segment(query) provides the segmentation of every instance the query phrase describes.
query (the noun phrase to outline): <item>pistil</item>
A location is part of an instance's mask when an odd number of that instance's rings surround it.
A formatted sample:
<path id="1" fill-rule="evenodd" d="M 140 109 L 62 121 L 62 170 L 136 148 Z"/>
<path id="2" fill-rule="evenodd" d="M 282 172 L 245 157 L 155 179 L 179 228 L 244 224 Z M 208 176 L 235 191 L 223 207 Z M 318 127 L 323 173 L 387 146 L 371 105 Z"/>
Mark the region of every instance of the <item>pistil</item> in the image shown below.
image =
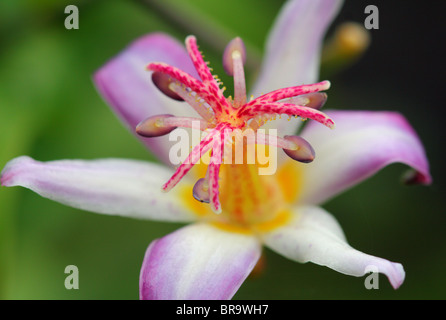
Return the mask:
<path id="1" fill-rule="evenodd" d="M 262 221 L 272 208 L 262 208 L 262 199 L 268 198 L 272 189 L 270 184 L 265 182 L 268 178 L 261 176 L 254 168 L 258 169 L 259 163 L 257 158 L 252 165 L 245 162 L 241 164 L 222 165 L 227 148 L 233 148 L 233 144 L 227 141 L 233 137 L 228 135 L 241 134 L 244 153 L 247 146 L 255 144 L 281 148 L 294 160 L 306 163 L 313 161 L 315 153 L 309 142 L 297 136 L 278 137 L 265 134 L 258 129 L 267 121 L 283 114 L 304 119 L 312 119 L 330 128 L 334 127 L 334 121 L 319 110 L 327 99 L 326 93 L 319 92 L 330 88 L 330 81 L 279 89 L 247 102 L 244 68 L 246 54 L 242 39 L 236 38 L 230 42 L 223 55 L 223 65 L 226 72 L 234 78 L 234 99 L 224 97 L 221 84 L 211 72 L 199 51 L 195 37 L 189 35 L 186 39 L 186 48 L 196 69 L 201 81 L 174 67 L 163 63 L 150 63 L 146 68 L 153 72 L 152 79 L 155 85 L 168 96 L 177 100 L 184 100 L 196 110 L 201 119 L 163 115 L 148 118 L 138 125 L 137 132 L 143 136 L 154 137 L 169 133 L 177 127 L 195 128 L 199 124 L 198 128 L 208 133 L 199 144 L 194 147 L 191 152 L 163 187 L 163 191 L 168 191 L 176 185 L 207 152 L 211 152 L 210 160 L 206 176 L 197 181 L 193 191 L 193 197 L 202 202 L 209 202 L 212 210 L 217 213 L 225 212 L 222 203 L 233 208 L 238 216 L 230 218 L 243 223 L 253 220 Z M 223 176 L 223 191 L 220 196 L 220 170 L 223 166 L 226 172 Z M 239 199 L 241 194 L 246 195 L 246 200 Z M 252 130 L 252 135 L 246 135 L 246 130 Z M 244 192 L 240 191 L 241 186 L 247 188 Z M 226 199 L 220 203 L 220 197 Z M 247 158 L 243 155 L 244 162 Z"/>

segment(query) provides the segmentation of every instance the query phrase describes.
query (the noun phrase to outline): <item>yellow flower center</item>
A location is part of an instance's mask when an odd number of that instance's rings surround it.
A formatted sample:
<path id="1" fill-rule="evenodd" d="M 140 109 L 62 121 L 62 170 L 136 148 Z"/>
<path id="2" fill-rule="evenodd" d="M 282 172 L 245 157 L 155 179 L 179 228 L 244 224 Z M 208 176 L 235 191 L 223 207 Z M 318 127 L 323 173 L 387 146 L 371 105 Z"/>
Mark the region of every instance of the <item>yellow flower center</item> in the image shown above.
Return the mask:
<path id="1" fill-rule="evenodd" d="M 258 170 L 262 167 L 257 160 L 255 164 L 246 164 L 245 160 L 242 164 L 222 164 L 220 172 L 220 197 L 223 210 L 221 214 L 215 214 L 208 205 L 197 201 L 191 196 L 193 185 L 183 185 L 182 199 L 186 206 L 194 212 L 203 220 L 210 222 L 215 226 L 227 231 L 243 233 L 255 233 L 268 231 L 285 224 L 291 216 L 290 206 L 297 200 L 301 185 L 301 166 L 293 160 L 286 160 L 278 169 L 276 173 L 271 175 L 260 175 Z M 195 172 L 198 176 L 203 176 L 206 170 L 206 165 L 197 165 Z M 262 145 L 256 145 L 257 148 L 266 148 Z M 270 152 L 276 152 L 276 148 L 271 148 Z"/>

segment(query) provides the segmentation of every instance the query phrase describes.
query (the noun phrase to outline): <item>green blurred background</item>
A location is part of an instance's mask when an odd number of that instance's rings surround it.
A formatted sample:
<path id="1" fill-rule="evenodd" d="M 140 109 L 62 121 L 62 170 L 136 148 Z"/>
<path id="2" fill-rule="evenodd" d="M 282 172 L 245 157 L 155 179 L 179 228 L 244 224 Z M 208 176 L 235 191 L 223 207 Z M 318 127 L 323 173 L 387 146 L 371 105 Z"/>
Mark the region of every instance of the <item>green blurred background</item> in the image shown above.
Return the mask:
<path id="1" fill-rule="evenodd" d="M 397 110 L 407 117 L 424 142 L 431 165 L 434 184 L 429 187 L 401 185 L 400 176 L 407 168 L 398 164 L 390 166 L 357 187 L 332 200 L 324 206 L 338 218 L 352 246 L 362 251 L 403 263 L 407 274 L 406 282 L 395 292 L 384 277 L 380 276 L 379 290 L 365 290 L 363 278 L 349 277 L 313 264 L 296 264 L 266 249 L 266 268 L 261 276 L 247 279 L 234 299 L 446 299 L 445 195 L 443 110 L 444 49 L 440 43 L 444 40 L 444 24 L 439 1 L 428 1 L 430 5 L 397 1 L 373 1 L 380 11 L 380 29 L 371 31 L 372 45 L 358 63 L 336 74 L 324 74 L 333 82 L 326 108 L 382 110 Z M 170 6 L 166 16 L 147 1 L 116 0 L 74 1 L 50 0 L 1 0 L 0 8 L 0 169 L 11 159 L 26 154 L 43 161 L 70 158 L 89 159 L 111 157 L 154 160 L 141 145 L 119 122 L 95 91 L 91 78 L 94 71 L 138 36 L 155 31 L 164 31 L 182 40 L 197 27 L 203 33 L 208 29 L 199 25 L 211 23 L 229 37 L 240 36 L 252 46 L 252 58 L 262 54 L 265 37 L 283 1 L 253 0 L 238 1 L 178 0 L 161 1 Z M 151 241 L 176 229 L 181 225 L 103 216 L 70 208 L 43 198 L 24 188 L 0 188 L 0 299 L 137 299 L 139 271 L 146 247 Z M 335 24 L 347 21 L 364 22 L 367 1 L 346 1 Z M 231 84 L 221 68 L 221 54 L 212 43 L 199 42 L 215 71 L 225 83 Z M 80 12 L 80 27 L 77 31 L 64 29 L 64 7 L 76 3 Z M 66 290 L 64 268 L 72 264 L 79 267 L 79 290 Z M 173 21 L 170 14 L 182 17 L 187 25 Z"/>

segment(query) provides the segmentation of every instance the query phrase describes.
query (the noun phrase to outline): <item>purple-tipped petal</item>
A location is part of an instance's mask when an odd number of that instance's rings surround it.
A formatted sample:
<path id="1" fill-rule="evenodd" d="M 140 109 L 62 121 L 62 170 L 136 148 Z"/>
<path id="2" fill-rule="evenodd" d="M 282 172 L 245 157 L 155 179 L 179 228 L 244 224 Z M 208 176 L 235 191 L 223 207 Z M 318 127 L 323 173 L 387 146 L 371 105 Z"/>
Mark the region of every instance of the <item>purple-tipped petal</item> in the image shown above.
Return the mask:
<path id="1" fill-rule="evenodd" d="M 196 224 L 187 226 L 151 243 L 146 252 L 140 274 L 140 300 L 222 300 L 231 299 L 253 268 L 260 256 L 261 250 L 260 244 L 254 236 L 227 232 L 207 224 Z"/>
<path id="2" fill-rule="evenodd" d="M 325 33 L 342 4 L 343 0 L 289 0 L 282 8 L 273 26 L 266 43 L 266 52 L 257 82 L 255 84 L 251 93 L 256 97 L 276 89 L 318 82 L 320 53 Z M 285 120 L 277 120 L 265 125 L 281 129 L 278 135 L 295 134 L 299 126 L 298 122 L 289 123 Z"/>
<path id="3" fill-rule="evenodd" d="M 109 61 L 94 74 L 94 81 L 98 91 L 113 110 L 129 129 L 134 133 L 138 123 L 153 115 L 170 113 L 179 116 L 196 116 L 195 112 L 190 108 L 185 107 L 184 103 L 176 101 L 166 96 L 156 87 L 151 79 L 151 73 L 145 69 L 149 62 L 164 62 L 179 68 L 198 78 L 196 71 L 183 45 L 169 36 L 159 33 L 154 33 L 137 39 L 118 55 Z M 174 142 L 169 142 L 167 136 L 154 139 L 145 138 L 138 136 L 150 150 L 169 166 L 168 151 Z"/>
<path id="4" fill-rule="evenodd" d="M 175 190 L 167 194 L 162 192 L 160 187 L 171 175 L 170 170 L 163 166 L 152 163 L 133 160 L 111 159 L 105 159 L 85 161 L 81 160 L 63 160 L 47 162 L 36 161 L 29 157 L 23 156 L 12 160 L 6 165 L 1 174 L 1 185 L 6 187 L 21 186 L 32 190 L 42 196 L 69 206 L 93 212 L 137 218 L 179 222 L 196 221 L 196 215 L 185 208 L 184 204 L 180 202 L 180 193 Z"/>
<path id="5" fill-rule="evenodd" d="M 302 206 L 295 209 L 295 216 L 287 225 L 264 234 L 262 238 L 266 246 L 288 258 L 301 263 L 312 262 L 319 265 L 326 266 L 334 270 L 344 274 L 359 277 L 365 275 L 371 271 L 385 274 L 388 278 L 393 288 L 396 289 L 403 283 L 405 277 L 405 273 L 401 264 L 392 262 L 384 259 L 363 253 L 349 246 L 345 239 L 344 235 L 341 228 L 335 218 L 320 207 Z"/>
<path id="6" fill-rule="evenodd" d="M 324 36 L 329 26 L 341 7 L 343 1 L 337 0 L 289 0 L 282 8 L 267 39 L 265 56 L 259 78 L 253 92 L 254 96 L 280 88 L 317 82 L 318 78 L 320 54 Z"/>
<path id="7" fill-rule="evenodd" d="M 303 182 L 305 186 L 299 199 L 299 203 L 312 204 L 319 204 L 342 192 L 374 174 L 382 168 L 396 162 L 407 164 L 418 172 L 416 181 L 425 184 L 431 183 L 431 177 L 429 173 L 429 166 L 423 146 L 414 130 L 403 116 L 395 112 L 347 111 L 330 111 L 326 113 L 336 121 L 336 130 L 325 131 L 318 126 L 311 123 L 302 131 L 302 136 L 311 142 L 318 155 L 317 159 L 310 164 L 306 165 L 303 171 Z"/>

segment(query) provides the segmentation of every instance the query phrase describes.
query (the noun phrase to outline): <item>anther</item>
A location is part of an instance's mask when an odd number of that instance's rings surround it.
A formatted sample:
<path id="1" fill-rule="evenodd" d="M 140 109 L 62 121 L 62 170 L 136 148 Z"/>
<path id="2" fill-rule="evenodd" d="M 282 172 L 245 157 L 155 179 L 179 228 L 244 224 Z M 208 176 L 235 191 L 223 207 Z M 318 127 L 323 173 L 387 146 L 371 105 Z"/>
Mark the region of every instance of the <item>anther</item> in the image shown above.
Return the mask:
<path id="1" fill-rule="evenodd" d="M 315 157 L 315 152 L 312 146 L 306 140 L 299 136 L 284 136 L 284 139 L 292 142 L 295 144 L 295 148 L 291 149 L 283 149 L 286 154 L 291 158 L 297 161 L 304 163 L 309 163 L 313 161 Z"/>
<path id="2" fill-rule="evenodd" d="M 147 137 L 157 137 L 165 135 L 169 133 L 174 130 L 177 126 L 165 125 L 164 120 L 167 118 L 173 117 L 173 115 L 165 114 L 163 115 L 158 115 L 150 117 L 144 120 L 137 125 L 136 129 L 136 133 L 142 136 Z"/>
<path id="3" fill-rule="evenodd" d="M 208 203 L 210 202 L 209 187 L 207 180 L 204 178 L 200 178 L 195 184 L 193 188 L 193 195 L 195 199 L 201 202 Z"/>
<path id="4" fill-rule="evenodd" d="M 297 96 L 288 100 L 288 103 L 296 104 L 297 105 L 309 107 L 315 109 L 320 109 L 323 107 L 327 100 L 327 94 L 323 92 L 315 92 L 313 93 L 306 94 L 298 96 Z"/>
<path id="5" fill-rule="evenodd" d="M 246 61 L 246 51 L 245 46 L 241 38 L 237 37 L 232 40 L 229 43 L 226 47 L 224 52 L 223 55 L 223 66 L 225 71 L 228 75 L 232 76 L 234 75 L 233 60 L 233 54 L 236 52 L 241 55 L 242 60 L 244 65 Z"/>
<path id="6" fill-rule="evenodd" d="M 171 87 L 172 81 L 173 81 L 171 77 L 161 72 L 153 72 L 152 75 L 152 80 L 156 87 L 163 93 L 167 96 L 175 100 L 182 101 L 184 101 L 182 97 L 177 94 Z"/>

